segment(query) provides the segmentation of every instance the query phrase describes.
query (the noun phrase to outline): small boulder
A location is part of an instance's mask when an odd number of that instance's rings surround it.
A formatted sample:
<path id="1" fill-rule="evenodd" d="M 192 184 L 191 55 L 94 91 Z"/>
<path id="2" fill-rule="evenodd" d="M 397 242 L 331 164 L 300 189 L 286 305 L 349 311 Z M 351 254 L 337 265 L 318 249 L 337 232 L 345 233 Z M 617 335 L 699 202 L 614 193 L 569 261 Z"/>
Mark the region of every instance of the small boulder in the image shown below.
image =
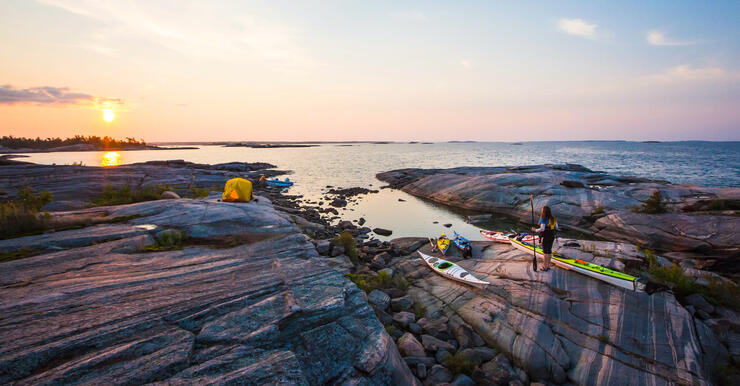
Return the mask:
<path id="1" fill-rule="evenodd" d="M 372 306 L 373 309 L 379 321 L 384 325 L 393 323 L 393 318 L 391 315 L 384 311 L 374 306 Z"/>
<path id="2" fill-rule="evenodd" d="M 336 198 L 330 202 L 329 205 L 340 208 L 342 207 L 346 207 L 347 205 L 347 201 L 344 199 L 340 198 Z"/>
<path id="3" fill-rule="evenodd" d="M 395 314 L 394 313 L 393 318 L 394 322 L 398 323 L 400 325 L 405 328 L 407 328 L 409 324 L 415 321 L 415 317 L 413 313 L 407 312 L 399 312 Z M 423 346 L 426 347 L 426 345 Z"/>
<path id="4" fill-rule="evenodd" d="M 387 294 L 377 289 L 370 292 L 368 296 L 368 302 L 373 305 L 379 309 L 383 311 L 387 310 L 390 304 L 391 299 Z"/>
<path id="5" fill-rule="evenodd" d="M 585 186 L 582 182 L 569 180 L 565 180 L 560 183 L 560 185 L 561 185 L 568 188 L 585 188 Z"/>
<path id="6" fill-rule="evenodd" d="M 409 323 L 408 329 L 414 334 L 416 335 L 420 335 L 422 332 L 421 326 L 414 322 L 415 323 Z"/>
<path id="7" fill-rule="evenodd" d="M 697 311 L 701 310 L 709 314 L 710 314 L 714 311 L 714 307 L 708 302 L 698 293 L 694 293 L 684 298 L 684 301 L 686 304 L 694 306 Z"/>
<path id="8" fill-rule="evenodd" d="M 402 356 L 407 357 L 425 357 L 426 355 L 423 346 L 418 341 L 412 334 L 407 332 L 402 336 L 398 340 L 397 345 L 400 352 Z"/>
<path id="9" fill-rule="evenodd" d="M 396 312 L 401 311 L 405 311 L 411 309 L 414 303 L 410 295 L 407 295 L 391 300 L 391 309 Z"/>
<path id="10" fill-rule="evenodd" d="M 401 297 L 405 295 L 405 292 L 397 288 L 390 287 L 392 288 L 386 288 L 382 289 L 382 291 L 389 295 L 392 299 Z"/>
<path id="11" fill-rule="evenodd" d="M 404 358 L 404 359 L 408 366 L 412 368 L 416 366 L 420 363 L 424 363 L 427 368 L 429 368 L 435 364 L 435 362 L 434 358 L 423 356 L 409 356 Z"/>
<path id="12" fill-rule="evenodd" d="M 333 257 L 344 254 L 345 252 L 345 250 L 343 246 L 338 246 L 340 245 L 332 247 L 331 256 Z"/>
<path id="13" fill-rule="evenodd" d="M 445 339 L 449 338 L 448 329 L 447 325 L 448 319 L 447 317 L 441 317 L 432 319 L 424 317 L 418 320 L 419 324 L 426 333 L 440 339 Z"/>
<path id="14" fill-rule="evenodd" d="M 471 378 L 464 374 L 458 374 L 452 382 L 451 385 L 456 386 L 475 386 L 476 384 Z"/>
<path id="15" fill-rule="evenodd" d="M 381 228 L 374 228 L 373 231 L 375 233 L 382 236 L 390 236 L 392 233 L 392 231 L 387 229 Z"/>
<path id="16" fill-rule="evenodd" d="M 160 194 L 160 198 L 163 199 L 180 199 L 181 197 L 176 193 L 172 191 L 164 191 Z"/>
<path id="17" fill-rule="evenodd" d="M 373 269 L 377 270 L 383 268 L 385 265 L 385 260 L 379 255 L 375 255 L 372 259 L 370 263 L 370 267 Z"/>
<path id="18" fill-rule="evenodd" d="M 435 352 L 440 349 L 444 349 L 450 351 L 454 351 L 456 347 L 451 344 L 440 339 L 438 339 L 430 335 L 425 334 L 421 336 L 424 348 L 430 351 Z"/>
<path id="19" fill-rule="evenodd" d="M 478 347 L 474 348 L 467 348 L 460 351 L 459 355 L 476 365 L 492 360 L 496 356 L 497 352 L 496 350 L 486 347 Z"/>
<path id="20" fill-rule="evenodd" d="M 338 227 L 342 229 L 351 229 L 355 228 L 354 223 L 353 225 L 351 221 L 343 220 L 338 223 Z"/>
<path id="21" fill-rule="evenodd" d="M 479 366 L 474 370 L 472 378 L 480 384 L 487 385 L 507 385 L 512 376 L 510 366 L 505 366 L 494 359 Z"/>
<path id="22" fill-rule="evenodd" d="M 454 318 L 450 320 L 450 330 L 453 336 L 459 344 L 460 349 L 483 346 L 486 344 L 481 337 L 468 325 L 460 320 L 460 318 Z"/>
<path id="23" fill-rule="evenodd" d="M 447 224 L 443 224 L 443 226 L 448 228 L 452 227 L 452 224 L 450 223 L 445 223 Z"/>
<path id="24" fill-rule="evenodd" d="M 358 226 L 359 224 L 361 226 L 365 224 L 366 220 L 362 217 L 361 216 L 358 220 Z"/>
<path id="25" fill-rule="evenodd" d="M 441 365 L 435 363 L 428 372 L 427 377 L 425 381 L 425 385 L 433 385 L 450 382 L 452 379 L 453 375 L 448 369 Z"/>
<path id="26" fill-rule="evenodd" d="M 436 352 L 435 357 L 437 363 L 443 364 L 447 357 L 451 356 L 450 352 L 444 349 L 440 349 Z"/>
<path id="27" fill-rule="evenodd" d="M 328 255 L 330 250 L 331 244 L 330 240 L 319 240 L 316 242 L 316 246 L 317 252 L 321 255 Z"/>

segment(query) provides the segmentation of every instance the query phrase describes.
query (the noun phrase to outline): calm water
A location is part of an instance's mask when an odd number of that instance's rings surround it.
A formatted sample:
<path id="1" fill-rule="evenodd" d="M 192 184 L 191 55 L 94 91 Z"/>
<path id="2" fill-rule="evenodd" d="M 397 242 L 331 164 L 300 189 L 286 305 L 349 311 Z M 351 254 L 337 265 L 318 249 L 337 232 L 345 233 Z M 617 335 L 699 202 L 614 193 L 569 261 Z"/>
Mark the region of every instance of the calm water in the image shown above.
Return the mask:
<path id="1" fill-rule="evenodd" d="M 669 180 L 670 182 L 713 186 L 740 187 L 740 142 L 679 142 L 650 144 L 630 142 L 527 142 L 520 145 L 504 143 L 373 144 L 358 144 L 346 145 L 328 144 L 307 148 L 256 149 L 235 147 L 203 146 L 196 150 L 146 151 L 122 151 L 116 155 L 94 152 L 36 153 L 23 160 L 46 164 L 70 164 L 81 161 L 85 166 L 176 159 L 209 164 L 235 161 L 250 162 L 267 162 L 277 165 L 279 169 L 292 171 L 291 179 L 297 182 L 290 190 L 290 194 L 302 194 L 311 199 L 318 199 L 327 185 L 342 187 L 377 187 L 383 184 L 374 177 L 378 172 L 402 168 L 446 168 L 462 166 L 507 166 L 549 163 L 577 163 L 595 170 Z M 480 239 L 478 228 L 464 222 L 464 214 L 420 200 L 402 192 L 387 190 L 365 196 L 345 210 L 343 216 L 352 220 L 363 216 L 371 227 L 382 227 L 394 230 L 392 237 L 434 235 L 453 229 L 473 239 Z M 487 226 L 510 230 L 513 224 L 505 219 L 497 219 Z M 441 227 L 445 223 L 453 223 L 452 229 Z"/>

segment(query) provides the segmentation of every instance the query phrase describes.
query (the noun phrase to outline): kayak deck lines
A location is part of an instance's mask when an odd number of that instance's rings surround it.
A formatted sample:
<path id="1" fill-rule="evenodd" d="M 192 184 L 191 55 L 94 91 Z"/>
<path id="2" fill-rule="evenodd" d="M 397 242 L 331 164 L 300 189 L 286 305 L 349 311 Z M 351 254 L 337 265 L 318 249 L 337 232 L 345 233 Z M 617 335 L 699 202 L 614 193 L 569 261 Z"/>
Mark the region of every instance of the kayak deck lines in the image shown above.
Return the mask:
<path id="1" fill-rule="evenodd" d="M 552 263 L 565 270 L 572 270 L 613 285 L 634 291 L 638 287 L 637 282 L 637 278 L 631 275 L 578 259 L 572 259 L 556 253 L 552 253 Z M 510 242 L 512 246 L 519 250 L 530 253 L 534 250 L 538 256 L 544 256 L 541 248 L 534 247 L 512 238 Z"/>
<path id="2" fill-rule="evenodd" d="M 440 275 L 449 279 L 468 284 L 475 285 L 485 285 L 489 284 L 488 282 L 478 279 L 465 269 L 454 263 L 441 258 L 436 257 L 424 254 L 420 251 L 417 251 L 427 265 Z"/>

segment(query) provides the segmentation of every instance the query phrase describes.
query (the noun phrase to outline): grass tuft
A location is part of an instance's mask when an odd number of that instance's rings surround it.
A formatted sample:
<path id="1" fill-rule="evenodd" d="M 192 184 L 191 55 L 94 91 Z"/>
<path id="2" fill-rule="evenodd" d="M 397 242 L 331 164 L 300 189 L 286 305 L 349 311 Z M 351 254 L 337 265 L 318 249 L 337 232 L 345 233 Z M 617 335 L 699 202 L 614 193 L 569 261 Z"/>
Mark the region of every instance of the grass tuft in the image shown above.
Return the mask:
<path id="1" fill-rule="evenodd" d="M 168 185 L 159 185 L 155 187 L 147 187 L 136 190 L 132 189 L 128 184 L 126 184 L 118 188 L 108 185 L 105 186 L 101 195 L 98 199 L 93 200 L 93 204 L 97 206 L 101 206 L 120 205 L 146 201 L 159 200 L 163 191 L 172 190 L 172 187 Z"/>
<path id="2" fill-rule="evenodd" d="M 185 237 L 182 232 L 175 230 L 164 230 L 166 231 L 159 232 L 156 236 L 156 241 L 155 243 L 144 248 L 145 251 L 155 252 L 162 251 L 178 250 L 182 249 L 182 243 Z"/>
<path id="3" fill-rule="evenodd" d="M 2 203 L 0 203 L 0 239 L 4 239 L 41 233 L 48 229 L 51 219 L 51 215 L 47 212 L 41 213 L 39 212 L 42 207 L 52 201 L 53 198 L 50 192 L 44 191 L 37 193 L 30 187 L 18 188 L 18 197 L 14 200 Z"/>
<path id="4" fill-rule="evenodd" d="M 660 192 L 661 191 L 656 190 L 640 207 L 636 206 L 632 207 L 633 212 L 639 213 L 652 214 L 667 213 L 667 208 L 665 205 L 664 200 Z"/>
<path id="5" fill-rule="evenodd" d="M 345 253 L 349 258 L 356 266 L 359 262 L 359 254 L 357 249 L 355 240 L 351 234 L 347 232 L 343 232 L 334 238 L 331 242 L 331 246 L 343 246 Z"/>
<path id="6" fill-rule="evenodd" d="M 461 374 L 472 375 L 476 365 L 473 361 L 457 352 L 445 358 L 444 363 L 445 367 L 449 369 L 453 374 Z"/>

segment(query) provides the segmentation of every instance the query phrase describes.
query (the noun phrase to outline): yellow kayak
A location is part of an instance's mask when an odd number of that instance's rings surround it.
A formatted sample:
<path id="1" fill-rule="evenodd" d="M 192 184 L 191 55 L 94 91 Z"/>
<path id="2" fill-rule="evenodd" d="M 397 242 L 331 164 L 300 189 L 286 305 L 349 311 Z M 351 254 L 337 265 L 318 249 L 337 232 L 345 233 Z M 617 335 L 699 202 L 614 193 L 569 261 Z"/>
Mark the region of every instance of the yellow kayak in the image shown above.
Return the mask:
<path id="1" fill-rule="evenodd" d="M 437 239 L 437 246 L 440 251 L 444 256 L 450 245 L 450 240 L 443 232 L 442 235 L 438 238 Z"/>

